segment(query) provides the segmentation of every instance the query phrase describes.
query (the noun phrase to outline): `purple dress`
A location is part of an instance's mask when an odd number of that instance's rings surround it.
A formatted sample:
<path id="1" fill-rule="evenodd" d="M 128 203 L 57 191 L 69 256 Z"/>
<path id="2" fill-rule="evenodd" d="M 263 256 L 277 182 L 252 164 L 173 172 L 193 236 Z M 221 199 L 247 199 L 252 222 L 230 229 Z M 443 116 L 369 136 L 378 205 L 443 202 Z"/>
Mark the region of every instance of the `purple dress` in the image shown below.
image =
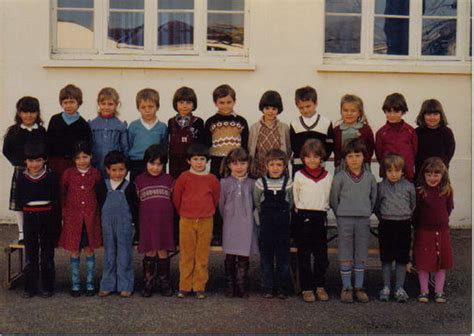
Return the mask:
<path id="1" fill-rule="evenodd" d="M 174 185 L 174 180 L 170 175 L 163 173 L 158 176 L 153 176 L 146 172 L 140 175 L 135 179 L 135 183 L 139 200 L 139 210 L 140 236 L 138 250 L 140 253 L 144 253 L 157 250 L 164 250 L 173 251 L 175 248 L 173 236 L 173 208 L 171 195 Z"/>

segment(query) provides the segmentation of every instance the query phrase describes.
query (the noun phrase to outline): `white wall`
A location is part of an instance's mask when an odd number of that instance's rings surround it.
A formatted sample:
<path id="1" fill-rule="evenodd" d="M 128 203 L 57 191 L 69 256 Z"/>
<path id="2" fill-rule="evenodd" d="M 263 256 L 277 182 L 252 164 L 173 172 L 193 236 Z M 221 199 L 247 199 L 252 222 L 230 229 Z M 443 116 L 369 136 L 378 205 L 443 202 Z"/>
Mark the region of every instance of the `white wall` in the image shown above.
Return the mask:
<path id="1" fill-rule="evenodd" d="M 364 101 L 368 117 L 374 132 L 384 124 L 384 115 L 380 107 L 386 95 L 395 92 L 404 93 L 410 109 L 405 119 L 413 126 L 422 101 L 429 98 L 437 98 L 442 102 L 457 141 L 457 148 L 450 170 L 455 193 L 455 209 L 450 219 L 455 226 L 471 226 L 471 130 L 471 75 L 400 74 L 385 73 L 317 72 L 318 67 L 322 62 L 324 35 L 322 9 L 323 1 L 260 0 L 251 2 L 250 47 L 252 58 L 256 65 L 255 71 L 195 70 L 53 68 L 42 67 L 48 58 L 49 34 L 49 2 L 29 0 L 2 0 L 0 4 L 6 16 L 0 23 L 3 41 L 3 69 L 0 55 L 0 86 L 1 110 L 0 133 L 13 122 L 15 100 L 24 95 L 34 95 L 40 99 L 43 119 L 48 121 L 51 115 L 59 112 L 58 91 L 69 82 L 78 85 L 84 91 L 84 104 L 80 111 L 86 119 L 94 118 L 96 111 L 95 101 L 98 90 L 107 85 L 117 89 L 122 98 L 121 118 L 129 122 L 139 117 L 135 107 L 135 93 L 145 87 L 152 87 L 159 90 L 161 97 L 160 119 L 165 121 L 174 114 L 171 103 L 174 91 L 183 84 L 194 88 L 198 96 L 198 106 L 197 114 L 205 119 L 215 112 L 212 100 L 212 91 L 218 84 L 227 83 L 234 87 L 237 93 L 236 111 L 252 123 L 259 119 L 258 102 L 264 90 L 275 89 L 281 93 L 284 100 L 284 111 L 280 118 L 287 123 L 298 115 L 293 99 L 295 89 L 305 85 L 312 85 L 317 89 L 319 96 L 318 111 L 335 121 L 339 118 L 339 98 L 346 93 L 358 94 Z M 3 156 L 0 160 L 0 169 L 3 177 L 0 184 L 0 222 L 13 219 L 8 210 L 9 185 L 12 169 Z"/>

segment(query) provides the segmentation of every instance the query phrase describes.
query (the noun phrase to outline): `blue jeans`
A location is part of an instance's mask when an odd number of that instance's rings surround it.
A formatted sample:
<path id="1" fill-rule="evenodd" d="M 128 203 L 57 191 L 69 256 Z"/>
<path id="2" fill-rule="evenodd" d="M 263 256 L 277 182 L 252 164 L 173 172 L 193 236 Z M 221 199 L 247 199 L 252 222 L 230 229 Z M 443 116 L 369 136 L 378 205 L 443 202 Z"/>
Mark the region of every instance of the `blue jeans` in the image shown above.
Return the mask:
<path id="1" fill-rule="evenodd" d="M 267 291 L 275 290 L 288 293 L 290 281 L 289 262 L 289 239 L 283 239 L 270 239 L 269 240 L 263 239 L 260 242 L 260 253 L 262 277 L 262 287 Z"/>

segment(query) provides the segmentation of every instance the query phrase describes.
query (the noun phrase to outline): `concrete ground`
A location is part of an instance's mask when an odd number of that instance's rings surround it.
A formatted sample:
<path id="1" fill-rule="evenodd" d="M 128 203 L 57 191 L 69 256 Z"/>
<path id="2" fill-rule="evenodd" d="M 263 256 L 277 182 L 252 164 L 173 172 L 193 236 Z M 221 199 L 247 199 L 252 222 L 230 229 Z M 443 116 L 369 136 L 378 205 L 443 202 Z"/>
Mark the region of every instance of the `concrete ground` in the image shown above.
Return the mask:
<path id="1" fill-rule="evenodd" d="M 304 303 L 297 294 L 286 300 L 266 299 L 260 297 L 258 257 L 252 260 L 250 274 L 250 299 L 226 298 L 223 293 L 223 253 L 212 253 L 210 263 L 209 297 L 203 301 L 193 298 L 179 299 L 175 297 L 166 298 L 156 295 L 148 299 L 140 296 L 141 256 L 135 255 L 137 291 L 130 299 L 123 299 L 115 295 L 105 298 L 81 296 L 75 299 L 68 295 L 69 284 L 68 255 L 62 250 L 57 250 L 56 258 L 57 280 L 57 293 L 49 299 L 38 297 L 27 299 L 21 298 L 22 290 L 21 282 L 14 290 L 0 289 L 0 333 L 199 333 L 349 333 L 353 334 L 390 333 L 470 334 L 472 330 L 471 255 L 471 230 L 458 230 L 451 232 L 456 264 L 454 269 L 447 274 L 446 291 L 448 302 L 444 304 L 436 304 L 432 301 L 424 306 L 415 300 L 418 288 L 417 278 L 412 275 L 407 276 L 406 289 L 411 298 L 407 304 L 379 302 L 376 298 L 381 285 L 381 275 L 377 258 L 371 258 L 366 276 L 366 287 L 371 300 L 368 304 L 343 304 L 339 302 L 340 280 L 335 255 L 330 255 L 330 267 L 327 274 L 327 289 L 331 297 L 329 302 Z M 0 242 L 3 247 L 16 237 L 16 225 L 0 225 Z M 0 264 L 0 281 L 4 283 L 6 270 L 6 258 L 2 257 Z M 172 263 L 173 281 L 178 283 L 177 256 Z M 97 278 L 99 280 L 102 268 L 102 251 L 98 251 Z M 376 246 L 375 239 L 371 245 Z"/>

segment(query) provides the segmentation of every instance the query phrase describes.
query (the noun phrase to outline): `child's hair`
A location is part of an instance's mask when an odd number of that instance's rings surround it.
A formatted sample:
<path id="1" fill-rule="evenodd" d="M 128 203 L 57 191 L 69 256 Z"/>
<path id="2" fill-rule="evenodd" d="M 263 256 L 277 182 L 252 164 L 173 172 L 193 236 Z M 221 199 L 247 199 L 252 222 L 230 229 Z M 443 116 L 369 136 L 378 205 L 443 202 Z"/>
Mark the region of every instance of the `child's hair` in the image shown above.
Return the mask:
<path id="1" fill-rule="evenodd" d="M 277 109 L 279 115 L 283 110 L 283 108 L 282 99 L 280 95 L 277 91 L 276 91 L 271 90 L 267 91 L 263 94 L 259 103 L 259 110 L 263 112 L 264 108 L 267 107 L 273 107 Z"/>
<path id="2" fill-rule="evenodd" d="M 358 119 L 358 121 L 362 122 L 364 124 L 368 124 L 368 120 L 366 115 L 365 114 L 364 107 L 362 99 L 358 96 L 353 94 L 346 94 L 341 98 L 340 105 L 340 109 L 342 113 L 342 110 L 343 104 L 354 104 L 358 110 L 360 115 Z"/>
<path id="3" fill-rule="evenodd" d="M 425 178 L 425 173 L 441 173 L 442 177 L 438 188 L 441 196 L 447 196 L 451 195 L 452 191 L 447 167 L 443 162 L 441 158 L 437 157 L 430 157 L 423 162 L 421 169 L 421 173 L 418 178 L 418 185 L 417 189 L 421 194 L 426 195 L 428 187 Z"/>
<path id="4" fill-rule="evenodd" d="M 365 157 L 367 149 L 363 141 L 364 140 L 358 139 L 360 138 L 355 138 L 345 143 L 342 149 L 342 156 L 345 158 L 348 154 L 353 153 L 362 153 Z"/>
<path id="5" fill-rule="evenodd" d="M 81 153 L 84 153 L 90 156 L 92 155 L 92 151 L 91 146 L 88 142 L 84 141 L 80 141 L 76 143 L 75 143 L 72 155 L 74 159 Z"/>
<path id="6" fill-rule="evenodd" d="M 195 92 L 192 88 L 186 87 L 182 87 L 178 89 L 177 89 L 173 97 L 173 102 L 172 102 L 174 110 L 178 111 L 177 107 L 177 103 L 180 101 L 186 101 L 191 102 L 193 103 L 193 107 L 192 111 L 195 111 L 197 107 L 197 97 Z"/>
<path id="7" fill-rule="evenodd" d="M 268 151 L 265 156 L 265 165 L 272 161 L 283 161 L 285 168 L 288 164 L 288 156 L 283 150 L 274 148 Z"/>
<path id="8" fill-rule="evenodd" d="M 307 139 L 301 149 L 300 154 L 300 158 L 303 159 L 306 157 L 310 156 L 312 154 L 321 158 L 321 160 L 326 157 L 326 152 L 323 143 L 318 139 Z"/>
<path id="9" fill-rule="evenodd" d="M 389 154 L 384 158 L 383 162 L 383 166 L 385 171 L 390 170 L 388 169 L 402 170 L 402 172 L 405 166 L 405 161 L 403 157 L 399 155 L 395 154 Z"/>
<path id="10" fill-rule="evenodd" d="M 186 155 L 186 157 L 189 161 L 192 157 L 197 156 L 202 156 L 206 158 L 206 161 L 208 161 L 210 156 L 208 147 L 205 145 L 197 143 L 191 145 L 188 149 Z"/>
<path id="11" fill-rule="evenodd" d="M 72 99 L 76 100 L 79 106 L 81 106 L 83 102 L 83 95 L 81 89 L 76 86 L 72 84 L 69 84 L 60 90 L 59 97 L 59 99 L 60 105 L 64 99 Z"/>
<path id="12" fill-rule="evenodd" d="M 426 114 L 436 114 L 436 113 L 440 114 L 440 126 L 446 126 L 448 123 L 444 110 L 440 102 L 436 99 L 428 99 L 423 102 L 419 113 L 416 120 L 416 124 L 421 127 L 426 127 L 426 125 L 424 117 Z"/>
<path id="13" fill-rule="evenodd" d="M 29 159 L 33 160 L 35 159 L 42 158 L 46 160 L 47 156 L 46 150 L 46 146 L 44 143 L 40 142 L 28 142 L 25 144 L 24 151 L 24 155 L 25 159 Z"/>
<path id="14" fill-rule="evenodd" d="M 230 167 L 229 167 L 231 163 L 236 162 L 248 162 L 250 168 L 250 157 L 248 153 L 244 148 L 240 147 L 231 150 L 222 162 L 220 170 L 221 176 L 226 177 L 230 175 L 231 173 Z"/>
<path id="15" fill-rule="evenodd" d="M 299 101 L 311 101 L 315 103 L 316 105 L 318 98 L 318 96 L 316 90 L 312 87 L 310 86 L 307 86 L 296 89 L 295 94 L 295 102 L 297 105 Z"/>
<path id="16" fill-rule="evenodd" d="M 405 114 L 408 110 L 407 104 L 405 99 L 403 95 L 399 93 L 394 93 L 387 96 L 383 104 L 382 109 L 384 112 L 388 112 L 392 110 L 395 111 L 402 111 L 402 114 Z"/>
<path id="17" fill-rule="evenodd" d="M 110 87 L 105 87 L 100 90 L 97 97 L 97 102 L 98 104 L 102 101 L 106 99 L 111 99 L 118 107 L 120 104 L 120 98 L 118 93 L 114 88 Z M 118 113 L 117 110 L 116 113 Z"/>
<path id="18" fill-rule="evenodd" d="M 230 96 L 235 102 L 236 98 L 236 93 L 235 91 L 230 85 L 226 84 L 222 84 L 215 89 L 212 94 L 214 103 L 216 103 L 219 98 L 224 98 L 222 97 Z"/>
<path id="19" fill-rule="evenodd" d="M 125 164 L 126 169 L 128 170 L 128 162 L 127 158 L 122 152 L 117 150 L 113 150 L 113 151 L 108 152 L 104 159 L 104 163 L 105 167 L 110 168 L 110 166 L 116 164 L 121 163 Z"/>
<path id="20" fill-rule="evenodd" d="M 24 96 L 18 100 L 16 104 L 15 125 L 21 125 L 22 121 L 19 115 L 20 112 L 37 112 L 38 114 L 36 122 L 39 126 L 43 124 L 40 113 L 40 106 L 39 101 L 37 98 L 29 96 Z"/>
<path id="21" fill-rule="evenodd" d="M 146 88 L 139 91 L 136 96 L 136 107 L 139 108 L 139 104 L 143 101 L 149 100 L 153 102 L 156 106 L 158 109 L 160 106 L 160 99 L 158 91 L 155 90 L 150 88 Z"/>
<path id="22" fill-rule="evenodd" d="M 146 150 L 144 154 L 144 161 L 147 163 L 151 163 L 157 159 L 159 159 L 161 164 L 165 166 L 167 164 L 168 160 L 168 151 L 166 146 L 162 144 L 151 144 Z"/>

